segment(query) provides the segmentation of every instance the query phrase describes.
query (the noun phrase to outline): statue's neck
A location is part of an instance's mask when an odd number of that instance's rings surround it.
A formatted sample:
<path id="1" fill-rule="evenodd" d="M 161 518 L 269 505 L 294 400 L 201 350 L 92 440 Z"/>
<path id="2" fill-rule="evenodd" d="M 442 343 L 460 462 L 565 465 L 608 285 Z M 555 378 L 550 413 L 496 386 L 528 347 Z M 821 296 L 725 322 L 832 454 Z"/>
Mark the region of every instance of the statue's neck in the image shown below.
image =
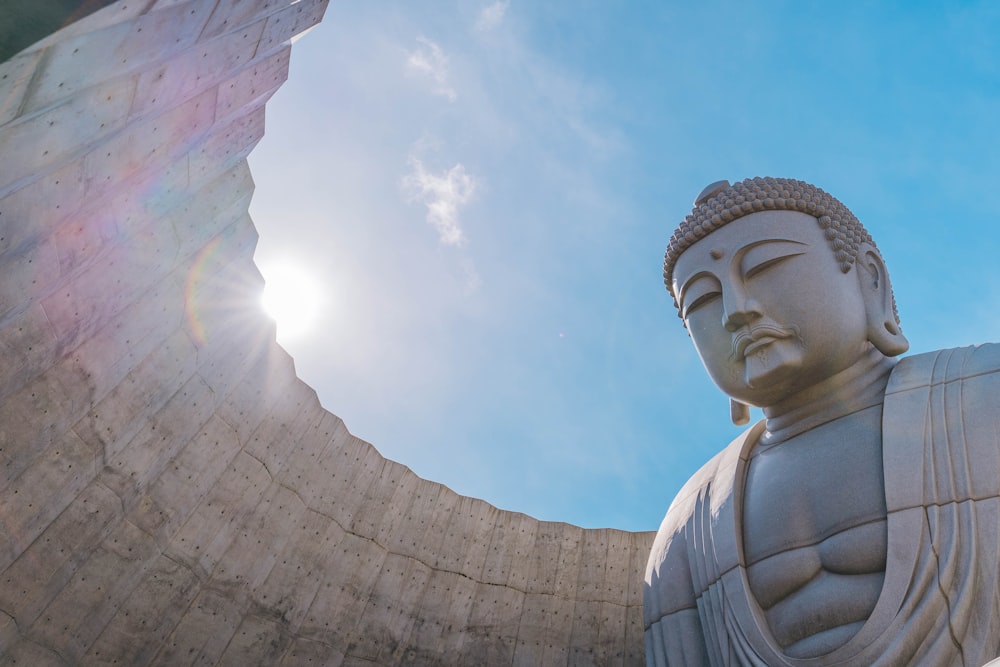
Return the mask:
<path id="1" fill-rule="evenodd" d="M 886 356 L 873 347 L 852 366 L 783 401 L 763 409 L 766 420 L 766 430 L 759 442 L 763 445 L 776 444 L 822 424 L 833 420 L 882 403 L 890 372 L 895 364 L 895 359 Z"/>

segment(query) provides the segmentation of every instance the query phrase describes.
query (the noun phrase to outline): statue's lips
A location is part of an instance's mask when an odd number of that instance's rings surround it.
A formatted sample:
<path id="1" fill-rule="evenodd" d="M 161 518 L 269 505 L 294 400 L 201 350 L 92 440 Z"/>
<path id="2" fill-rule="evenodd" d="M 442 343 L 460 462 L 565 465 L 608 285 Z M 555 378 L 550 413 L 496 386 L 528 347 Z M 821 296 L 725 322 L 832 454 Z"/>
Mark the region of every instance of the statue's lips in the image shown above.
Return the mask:
<path id="1" fill-rule="evenodd" d="M 767 335 L 765 335 L 760 338 L 753 341 L 745 347 L 743 354 L 744 358 L 751 355 L 759 349 L 779 339 L 775 337 Z"/>
<path id="2" fill-rule="evenodd" d="M 744 360 L 758 350 L 778 340 L 792 337 L 795 332 L 768 325 L 758 325 L 758 326 L 739 332 L 733 342 L 733 354 L 736 359 Z"/>

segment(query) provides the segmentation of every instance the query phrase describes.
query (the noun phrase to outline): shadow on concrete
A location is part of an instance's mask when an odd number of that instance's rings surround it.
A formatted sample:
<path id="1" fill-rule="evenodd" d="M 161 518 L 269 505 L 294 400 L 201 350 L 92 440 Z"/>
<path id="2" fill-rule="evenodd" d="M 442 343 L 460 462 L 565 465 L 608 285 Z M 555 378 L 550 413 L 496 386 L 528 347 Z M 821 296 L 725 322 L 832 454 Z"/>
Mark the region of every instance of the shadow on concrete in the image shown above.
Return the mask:
<path id="1" fill-rule="evenodd" d="M 0 9 L 0 62 L 5 61 L 36 42 L 64 27 L 112 3 L 116 0 L 4 0 Z"/>

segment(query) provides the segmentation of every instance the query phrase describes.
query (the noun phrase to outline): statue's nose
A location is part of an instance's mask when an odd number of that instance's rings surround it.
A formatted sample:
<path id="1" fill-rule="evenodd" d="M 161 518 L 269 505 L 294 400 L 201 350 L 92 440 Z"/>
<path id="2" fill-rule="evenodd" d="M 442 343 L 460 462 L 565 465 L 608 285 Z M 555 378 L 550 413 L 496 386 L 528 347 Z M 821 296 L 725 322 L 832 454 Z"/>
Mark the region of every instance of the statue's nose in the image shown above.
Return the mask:
<path id="1" fill-rule="evenodd" d="M 741 286 L 735 286 L 731 288 L 723 290 L 723 327 L 730 332 L 735 332 L 761 316 L 760 307 L 746 292 Z"/>

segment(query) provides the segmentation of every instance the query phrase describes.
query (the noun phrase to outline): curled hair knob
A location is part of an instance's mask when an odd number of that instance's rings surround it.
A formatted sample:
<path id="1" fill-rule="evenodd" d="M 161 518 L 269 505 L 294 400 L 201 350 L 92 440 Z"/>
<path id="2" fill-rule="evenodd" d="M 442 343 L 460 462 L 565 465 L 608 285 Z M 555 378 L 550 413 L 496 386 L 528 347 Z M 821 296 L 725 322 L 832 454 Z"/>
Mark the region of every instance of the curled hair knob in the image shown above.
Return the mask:
<path id="1" fill-rule="evenodd" d="M 699 206 L 713 196 L 731 187 L 729 180 L 721 180 L 712 183 L 705 187 L 697 197 L 694 202 L 694 206 Z"/>

